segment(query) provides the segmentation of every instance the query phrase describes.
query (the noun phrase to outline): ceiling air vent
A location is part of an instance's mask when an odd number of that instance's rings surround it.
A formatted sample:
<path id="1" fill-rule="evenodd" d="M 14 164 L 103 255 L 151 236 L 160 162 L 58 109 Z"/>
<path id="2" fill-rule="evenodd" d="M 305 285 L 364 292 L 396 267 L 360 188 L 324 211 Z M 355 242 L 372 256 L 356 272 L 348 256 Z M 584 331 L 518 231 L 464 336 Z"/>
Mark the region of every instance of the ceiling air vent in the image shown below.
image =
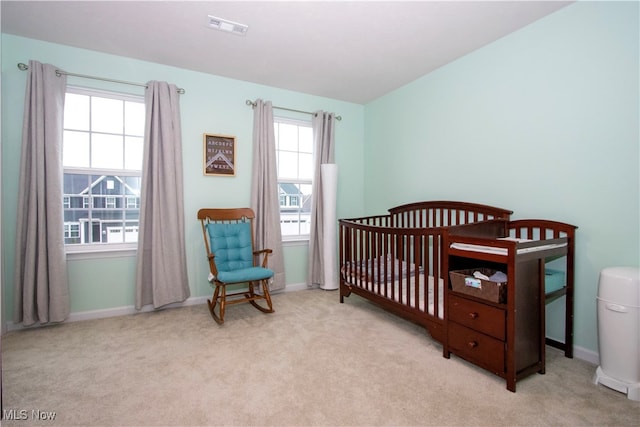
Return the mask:
<path id="1" fill-rule="evenodd" d="M 208 26 L 211 28 L 231 33 L 238 35 L 245 35 L 248 29 L 248 25 L 238 23 L 217 17 L 208 14 Z"/>

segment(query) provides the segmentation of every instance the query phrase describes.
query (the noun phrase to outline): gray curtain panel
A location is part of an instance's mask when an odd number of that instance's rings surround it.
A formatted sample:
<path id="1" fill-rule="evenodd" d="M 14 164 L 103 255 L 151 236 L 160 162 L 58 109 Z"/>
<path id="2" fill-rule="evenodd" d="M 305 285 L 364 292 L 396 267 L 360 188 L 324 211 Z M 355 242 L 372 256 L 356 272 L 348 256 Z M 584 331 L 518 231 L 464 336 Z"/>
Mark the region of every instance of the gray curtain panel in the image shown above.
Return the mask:
<path id="1" fill-rule="evenodd" d="M 63 231 L 63 175 L 62 152 L 64 104 L 66 85 L 66 76 L 56 76 L 56 67 L 30 60 L 28 70 L 24 110 L 22 145 L 18 194 L 15 264 L 14 322 L 26 325 L 64 321 L 70 313 L 70 305 Z"/>
<path id="2" fill-rule="evenodd" d="M 255 243 L 257 249 L 271 248 L 273 252 L 269 257 L 269 268 L 274 271 L 273 281 L 270 286 L 271 290 L 284 289 L 286 284 L 285 277 L 284 261 L 282 249 L 282 238 L 280 224 L 280 211 L 278 187 L 273 114 L 272 104 L 258 99 L 254 109 L 253 148 L 253 170 L 251 194 L 251 207 L 257 216 L 254 221 L 255 229 Z"/>
<path id="3" fill-rule="evenodd" d="M 156 308 L 172 303 L 185 301 L 191 294 L 188 282 L 185 243 L 182 148 L 179 97 L 176 86 L 165 82 L 151 81 L 148 85 L 145 96 L 146 115 L 144 145 L 143 172 L 141 186 L 141 199 L 136 280 L 136 308 L 140 309 L 143 305 L 152 304 Z"/>
<path id="4" fill-rule="evenodd" d="M 334 163 L 334 140 L 335 118 L 335 114 L 319 111 L 314 114 L 312 123 L 314 142 L 314 178 L 313 182 L 310 225 L 311 225 L 309 247 L 308 286 L 322 285 L 325 283 L 324 274 L 324 268 L 322 256 L 324 244 L 323 215 L 323 190 L 320 164 L 330 163 Z"/>

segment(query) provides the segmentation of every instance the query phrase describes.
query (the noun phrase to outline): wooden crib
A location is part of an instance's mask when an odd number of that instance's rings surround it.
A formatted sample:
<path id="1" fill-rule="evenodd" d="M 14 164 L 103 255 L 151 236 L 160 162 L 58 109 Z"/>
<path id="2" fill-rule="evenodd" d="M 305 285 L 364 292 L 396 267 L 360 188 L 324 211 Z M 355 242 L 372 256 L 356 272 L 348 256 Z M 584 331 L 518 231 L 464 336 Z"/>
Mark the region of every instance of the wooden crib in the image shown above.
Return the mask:
<path id="1" fill-rule="evenodd" d="M 445 310 L 444 301 L 444 286 L 449 281 L 445 258 L 448 248 L 444 247 L 445 236 L 452 234 L 481 236 L 488 239 L 508 236 L 537 241 L 551 239 L 566 238 L 567 246 L 562 255 L 566 260 L 564 274 L 564 286 L 545 294 L 547 303 L 565 295 L 565 342 L 547 339 L 548 344 L 564 350 L 566 357 L 573 357 L 573 318 L 575 226 L 555 221 L 533 219 L 509 220 L 513 212 L 506 209 L 474 203 L 451 201 L 425 201 L 403 205 L 389 209 L 390 214 L 339 220 L 340 296 L 340 303 L 353 292 L 391 312 L 425 327 L 434 339 L 443 342 Z"/>
<path id="2" fill-rule="evenodd" d="M 513 211 L 481 204 L 452 201 L 426 201 L 402 205 L 388 210 L 390 214 L 350 219 L 339 219 L 340 295 L 341 302 L 352 293 L 372 301 L 387 310 L 425 327 L 434 339 L 443 342 L 444 299 L 444 279 L 447 273 L 443 271 L 443 237 L 450 227 L 483 222 L 495 219 L 509 219 Z"/>

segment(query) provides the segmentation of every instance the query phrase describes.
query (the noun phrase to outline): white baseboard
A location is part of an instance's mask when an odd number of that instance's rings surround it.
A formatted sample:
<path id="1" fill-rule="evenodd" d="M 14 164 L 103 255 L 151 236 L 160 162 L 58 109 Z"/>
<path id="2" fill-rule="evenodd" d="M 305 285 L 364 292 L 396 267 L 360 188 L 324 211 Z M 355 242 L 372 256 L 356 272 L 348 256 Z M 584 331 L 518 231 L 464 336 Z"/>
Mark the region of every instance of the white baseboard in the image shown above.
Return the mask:
<path id="1" fill-rule="evenodd" d="M 81 312 L 75 313 L 71 313 L 67 322 L 81 321 L 111 317 L 121 316 L 154 311 L 155 310 L 152 305 L 145 305 L 139 311 L 133 306 L 129 306 Z M 205 303 L 208 297 L 204 296 L 198 297 L 191 297 L 181 303 L 175 303 L 164 306 L 160 309 L 168 309 L 203 304 Z"/>
<path id="2" fill-rule="evenodd" d="M 575 358 L 585 361 L 594 365 L 595 366 L 599 365 L 599 353 L 594 351 L 583 348 L 582 347 L 574 346 L 573 350 Z"/>
<path id="3" fill-rule="evenodd" d="M 133 305 L 110 308 L 71 313 L 65 322 L 73 322 L 113 317 L 137 314 L 138 313 L 149 312 L 154 310 L 153 305 L 147 305 L 138 310 Z M 180 303 L 169 304 L 161 308 L 163 309 L 174 308 L 193 305 L 204 304 L 208 297 L 204 296 L 199 297 L 192 297 Z M 9 321 L 7 324 L 7 330 L 10 331 L 28 328 L 48 326 L 38 324 L 26 327 L 20 324 Z"/>
<path id="4" fill-rule="evenodd" d="M 129 306 L 125 306 L 103 309 L 71 313 L 65 322 L 72 322 L 90 320 L 113 317 L 129 315 L 146 312 L 154 311 L 152 304 L 144 306 L 138 311 L 133 305 Z M 200 296 L 198 297 L 191 297 L 181 303 L 168 304 L 160 309 L 165 309 L 204 304 L 210 296 Z M 272 294 L 276 294 L 282 292 L 286 292 L 304 290 L 309 289 L 305 283 L 287 285 L 283 290 L 273 291 Z M 38 324 L 26 327 L 20 324 L 16 324 L 9 320 L 6 325 L 8 331 L 20 330 L 21 329 L 48 326 Z"/>
<path id="5" fill-rule="evenodd" d="M 310 289 L 306 283 L 299 283 L 297 284 L 292 284 L 286 285 L 286 286 L 283 290 L 276 292 L 271 292 L 273 293 L 284 292 L 297 291 Z"/>
<path id="6" fill-rule="evenodd" d="M 599 356 L 598 352 L 595 352 L 582 347 L 579 347 L 574 345 L 573 349 L 574 357 L 593 364 L 598 366 L 599 362 Z M 561 343 L 562 343 L 564 338 L 560 337 L 560 338 L 548 335 L 546 337 Z"/>

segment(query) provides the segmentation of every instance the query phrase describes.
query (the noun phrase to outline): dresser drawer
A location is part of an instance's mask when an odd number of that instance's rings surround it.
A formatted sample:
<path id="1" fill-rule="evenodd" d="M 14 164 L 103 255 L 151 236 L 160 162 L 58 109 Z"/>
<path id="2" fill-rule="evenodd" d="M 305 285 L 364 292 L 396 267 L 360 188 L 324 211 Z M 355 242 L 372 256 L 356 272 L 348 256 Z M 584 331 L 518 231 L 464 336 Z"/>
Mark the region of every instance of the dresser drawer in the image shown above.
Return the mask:
<path id="1" fill-rule="evenodd" d="M 497 374 L 503 374 L 505 371 L 505 344 L 504 342 L 488 336 L 469 328 L 450 322 L 448 326 L 448 340 L 449 346 L 455 354 Z"/>
<path id="2" fill-rule="evenodd" d="M 448 320 L 453 321 L 501 340 L 505 340 L 505 311 L 499 308 L 473 301 L 450 294 L 449 293 L 448 314 Z"/>

